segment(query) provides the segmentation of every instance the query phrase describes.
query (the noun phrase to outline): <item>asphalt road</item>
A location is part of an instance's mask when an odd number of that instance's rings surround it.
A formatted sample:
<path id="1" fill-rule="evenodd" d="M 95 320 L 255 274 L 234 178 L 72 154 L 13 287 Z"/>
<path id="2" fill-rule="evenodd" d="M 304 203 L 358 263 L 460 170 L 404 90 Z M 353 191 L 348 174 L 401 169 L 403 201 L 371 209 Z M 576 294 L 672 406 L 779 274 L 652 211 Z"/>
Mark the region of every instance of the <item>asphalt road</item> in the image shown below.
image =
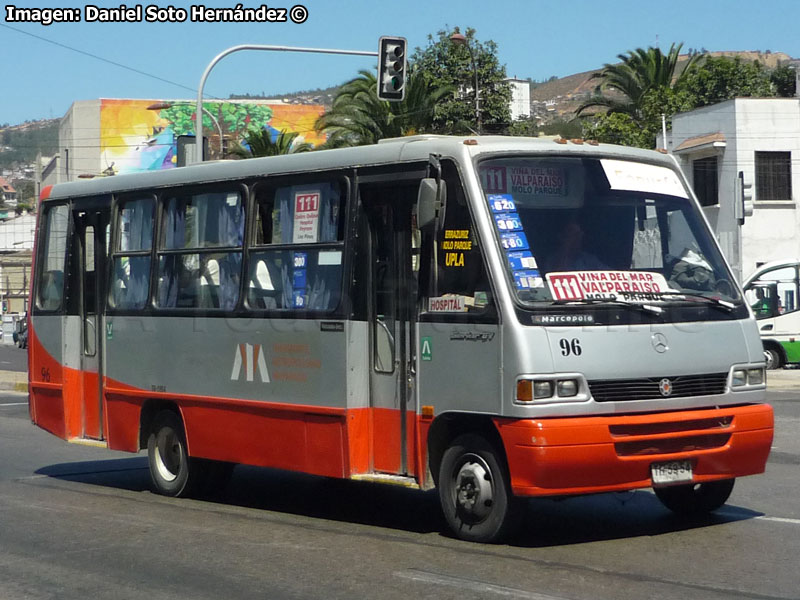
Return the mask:
<path id="1" fill-rule="evenodd" d="M 0 341 L 0 371 L 6 371 L 23 372 L 27 371 L 27 351 L 19 348 L 15 345 L 5 344 Z"/>
<path id="2" fill-rule="evenodd" d="M 796 434 L 800 416 L 800 396 L 790 390 L 769 393 L 777 414 L 775 445 L 766 474 L 739 480 L 729 504 L 713 517 L 688 521 L 672 516 L 649 491 L 568 499 L 530 501 L 525 526 L 509 545 L 490 546 L 467 543 L 445 536 L 435 494 L 237 466 L 229 489 L 214 500 L 168 499 L 150 493 L 145 457 L 64 443 L 29 424 L 25 395 L 0 395 L 0 596 L 3 600 L 42 599 L 165 599 L 402 598 L 627 600 L 640 599 L 799 599 L 797 562 L 800 551 L 800 443 Z"/>

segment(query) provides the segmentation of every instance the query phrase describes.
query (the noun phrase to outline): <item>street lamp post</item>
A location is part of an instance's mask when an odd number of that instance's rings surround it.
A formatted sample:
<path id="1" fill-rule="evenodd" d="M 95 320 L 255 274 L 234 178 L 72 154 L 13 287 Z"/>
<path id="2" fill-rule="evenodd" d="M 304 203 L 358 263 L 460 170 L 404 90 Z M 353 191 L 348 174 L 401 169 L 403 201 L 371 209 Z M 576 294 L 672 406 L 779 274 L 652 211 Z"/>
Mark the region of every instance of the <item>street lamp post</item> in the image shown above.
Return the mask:
<path id="1" fill-rule="evenodd" d="M 202 106 L 202 113 L 209 117 L 216 127 L 220 141 L 220 158 L 224 158 L 224 140 L 222 128 L 217 118 L 209 111 Z M 192 106 L 191 102 L 185 101 L 187 102 L 160 102 L 152 104 L 147 107 L 147 110 L 157 110 L 168 109 L 177 106 Z M 202 117 L 198 117 L 196 112 L 195 119 L 198 120 L 202 120 Z M 202 140 L 200 146 L 196 145 L 196 148 L 201 148 L 200 152 L 202 152 Z"/>
<path id="2" fill-rule="evenodd" d="M 216 56 L 209 64 L 206 68 L 199 82 L 196 106 L 196 111 L 199 115 L 202 110 L 202 103 L 204 86 L 209 74 L 213 68 L 221 59 L 235 52 L 247 50 L 316 53 L 378 57 L 378 53 L 373 51 L 358 51 L 331 49 L 294 47 L 271 45 L 265 45 L 247 44 L 232 47 L 225 50 Z M 203 129 L 202 118 L 196 120 L 196 143 L 202 144 Z M 197 162 L 203 162 L 202 151 L 198 155 Z"/>
<path id="3" fill-rule="evenodd" d="M 477 131 L 479 135 L 481 132 L 481 119 L 479 93 L 478 80 L 478 72 L 473 49 L 469 42 L 468 38 L 456 30 L 449 38 L 454 44 L 466 46 L 469 52 L 471 61 L 471 65 L 474 77 L 475 114 Z"/>

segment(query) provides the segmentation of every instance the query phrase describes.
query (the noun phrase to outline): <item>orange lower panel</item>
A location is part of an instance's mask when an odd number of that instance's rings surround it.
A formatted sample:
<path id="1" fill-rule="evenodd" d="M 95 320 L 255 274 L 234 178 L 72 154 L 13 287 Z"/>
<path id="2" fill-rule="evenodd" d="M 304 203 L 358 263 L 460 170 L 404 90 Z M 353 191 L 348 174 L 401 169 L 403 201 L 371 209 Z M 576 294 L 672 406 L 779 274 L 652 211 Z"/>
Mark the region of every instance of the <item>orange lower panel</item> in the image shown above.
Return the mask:
<path id="1" fill-rule="evenodd" d="M 400 472 L 399 413 L 368 408 L 354 409 L 319 408 L 231 399 L 164 396 L 178 405 L 186 427 L 189 452 L 192 456 L 303 472 L 334 477 L 342 477 L 374 471 L 396 473 Z M 115 387 L 108 390 L 105 410 L 108 445 L 111 449 L 135 452 L 139 450 L 139 425 L 142 405 L 152 393 Z M 419 478 L 421 461 L 417 452 L 409 450 L 408 470 Z M 408 417 L 408 449 L 414 448 L 416 414 Z M 398 433 L 389 436 L 388 430 L 396 428 Z"/>
<path id="2" fill-rule="evenodd" d="M 192 456 L 252 465 L 278 468 L 334 477 L 344 477 L 348 468 L 348 456 L 346 452 L 346 411 L 342 409 L 320 408 L 221 398 L 205 398 L 190 396 L 163 395 L 163 399 L 175 403 L 179 408 L 186 428 L 188 450 Z M 106 416 L 108 445 L 111 449 L 138 452 L 141 408 L 145 401 L 157 394 L 133 390 L 124 390 L 115 383 L 106 396 Z"/>
<path id="3" fill-rule="evenodd" d="M 579 494 L 650 487 L 650 465 L 654 462 L 679 459 L 693 460 L 695 480 L 699 482 L 756 474 L 764 471 L 773 436 L 773 412 L 767 404 L 722 409 L 650 414 L 646 415 L 528 420 L 495 419 L 505 445 L 514 493 L 523 496 L 534 496 Z M 731 417 L 731 424 L 722 430 L 731 435 L 721 447 L 659 454 L 659 445 L 672 448 L 675 440 L 692 433 L 681 429 L 681 423 Z M 613 436 L 609 427 L 623 427 L 632 425 L 646 432 L 650 425 L 654 433 L 636 436 L 636 440 L 649 440 L 649 451 L 640 455 L 619 455 L 617 444 L 630 441 L 633 436 Z M 672 423 L 681 432 L 670 434 L 668 425 Z"/>
<path id="4" fill-rule="evenodd" d="M 373 423 L 372 427 L 373 443 L 373 470 L 386 473 L 399 473 L 401 468 L 401 414 L 399 410 L 375 408 L 371 410 Z"/>
<path id="5" fill-rule="evenodd" d="M 34 423 L 43 429 L 63 439 L 67 439 L 66 423 L 61 386 L 43 387 L 31 384 L 29 399 L 31 416 Z"/>

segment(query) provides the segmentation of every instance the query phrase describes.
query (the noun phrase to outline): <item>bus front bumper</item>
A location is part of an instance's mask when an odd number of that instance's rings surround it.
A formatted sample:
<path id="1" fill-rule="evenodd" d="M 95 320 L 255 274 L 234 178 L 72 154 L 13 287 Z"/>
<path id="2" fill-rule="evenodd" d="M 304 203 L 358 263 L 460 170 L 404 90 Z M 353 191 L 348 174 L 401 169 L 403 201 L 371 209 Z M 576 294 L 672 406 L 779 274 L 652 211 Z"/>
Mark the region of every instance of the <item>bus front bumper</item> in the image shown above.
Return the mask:
<path id="1" fill-rule="evenodd" d="M 680 460 L 689 460 L 692 466 L 692 481 L 696 483 L 756 474 L 764 471 L 773 438 L 773 410 L 768 404 L 759 404 L 714 409 L 631 415 L 535 419 L 496 419 L 495 423 L 505 445 L 513 492 L 519 496 L 570 495 L 652 487 L 651 465 Z"/>

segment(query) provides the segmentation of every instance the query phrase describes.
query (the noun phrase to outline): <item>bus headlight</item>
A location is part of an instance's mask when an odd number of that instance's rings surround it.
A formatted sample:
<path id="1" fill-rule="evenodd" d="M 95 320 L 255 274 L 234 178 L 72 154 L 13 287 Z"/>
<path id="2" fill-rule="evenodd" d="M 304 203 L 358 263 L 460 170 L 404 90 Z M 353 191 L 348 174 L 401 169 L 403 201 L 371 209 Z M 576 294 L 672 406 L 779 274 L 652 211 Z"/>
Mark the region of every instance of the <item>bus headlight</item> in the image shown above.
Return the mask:
<path id="1" fill-rule="evenodd" d="M 530 403 L 536 401 L 552 401 L 556 402 L 562 400 L 583 401 L 588 399 L 588 394 L 584 391 L 586 387 L 581 378 L 573 374 L 566 376 L 554 376 L 538 378 L 522 378 L 517 380 L 515 402 L 520 403 Z"/>
<path id="2" fill-rule="evenodd" d="M 748 365 L 736 365 L 731 372 L 731 387 L 733 391 L 745 390 L 762 387 L 766 384 L 766 378 L 765 367 L 761 366 L 757 367 L 752 367 Z"/>
<path id="3" fill-rule="evenodd" d="M 549 398 L 553 396 L 553 382 L 549 380 L 545 380 L 541 381 L 533 381 L 533 395 L 534 399 L 544 399 Z"/>
<path id="4" fill-rule="evenodd" d="M 748 385 L 762 385 L 765 381 L 765 368 L 755 368 L 753 369 L 749 369 L 747 373 L 748 377 Z"/>
<path id="5" fill-rule="evenodd" d="M 565 379 L 557 381 L 557 395 L 560 397 L 573 397 L 577 395 L 579 388 L 578 381 L 575 379 Z"/>

